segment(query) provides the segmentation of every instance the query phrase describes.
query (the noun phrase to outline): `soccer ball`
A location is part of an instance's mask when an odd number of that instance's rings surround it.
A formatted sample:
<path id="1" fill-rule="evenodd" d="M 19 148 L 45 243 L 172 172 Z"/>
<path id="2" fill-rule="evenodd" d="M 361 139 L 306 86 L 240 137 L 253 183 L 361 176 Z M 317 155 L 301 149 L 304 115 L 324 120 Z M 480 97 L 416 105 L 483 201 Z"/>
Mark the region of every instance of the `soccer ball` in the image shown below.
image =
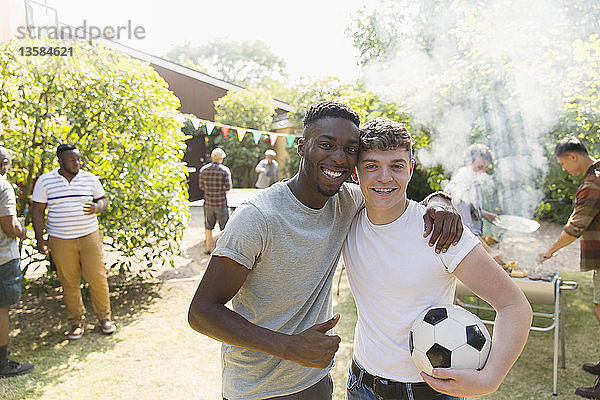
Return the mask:
<path id="1" fill-rule="evenodd" d="M 436 367 L 458 369 L 482 369 L 486 363 L 491 346 L 491 337 L 483 322 L 475 315 L 461 307 L 454 305 L 443 305 L 427 308 L 413 323 L 409 337 L 409 348 L 412 359 L 418 369 L 432 376 L 432 369 Z"/>

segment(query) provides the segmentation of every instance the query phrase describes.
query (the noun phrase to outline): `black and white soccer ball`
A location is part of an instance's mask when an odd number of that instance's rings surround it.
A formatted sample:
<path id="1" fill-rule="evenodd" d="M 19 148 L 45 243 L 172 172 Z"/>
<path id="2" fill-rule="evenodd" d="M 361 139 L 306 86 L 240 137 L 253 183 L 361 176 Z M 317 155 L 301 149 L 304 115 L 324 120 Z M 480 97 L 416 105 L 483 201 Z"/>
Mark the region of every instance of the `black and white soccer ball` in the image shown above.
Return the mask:
<path id="1" fill-rule="evenodd" d="M 418 369 L 432 376 L 432 369 L 436 367 L 458 369 L 482 369 L 487 361 L 491 346 L 491 337 L 483 322 L 475 315 L 463 308 L 455 305 L 442 305 L 429 308 L 419 315 L 413 323 L 409 337 L 409 348 L 411 356 Z"/>

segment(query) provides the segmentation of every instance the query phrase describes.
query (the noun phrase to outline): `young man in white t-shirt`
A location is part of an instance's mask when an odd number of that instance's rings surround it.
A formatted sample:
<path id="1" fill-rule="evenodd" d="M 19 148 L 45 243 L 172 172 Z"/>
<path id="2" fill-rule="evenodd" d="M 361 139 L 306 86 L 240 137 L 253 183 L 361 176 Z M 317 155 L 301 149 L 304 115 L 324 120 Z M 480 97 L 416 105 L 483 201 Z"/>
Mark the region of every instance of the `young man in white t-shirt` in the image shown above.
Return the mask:
<path id="1" fill-rule="evenodd" d="M 527 339 L 532 316 L 531 308 L 523 293 L 483 248 L 480 241 L 466 228 L 459 242 L 445 253 L 434 253 L 423 238 L 423 206 L 406 198 L 406 189 L 414 169 L 412 154 L 413 139 L 404 125 L 385 118 L 377 118 L 366 123 L 360 130 L 360 152 L 354 178 L 358 180 L 367 206 L 355 217 L 345 243 L 343 252 L 350 284 L 358 310 L 352 365 L 349 372 L 347 391 L 347 400 L 394 398 L 401 392 L 408 399 L 448 399 L 454 396 L 477 396 L 494 392 L 498 387 L 521 352 Z M 497 315 L 491 351 L 485 367 L 481 371 L 434 368 L 433 373 L 438 379 L 419 371 L 410 359 L 408 340 L 410 328 L 415 318 L 430 306 L 453 303 L 456 279 L 460 279 L 467 287 L 494 307 Z M 373 393 L 385 386 L 386 392 Z M 390 398 L 387 393 L 395 393 Z"/>

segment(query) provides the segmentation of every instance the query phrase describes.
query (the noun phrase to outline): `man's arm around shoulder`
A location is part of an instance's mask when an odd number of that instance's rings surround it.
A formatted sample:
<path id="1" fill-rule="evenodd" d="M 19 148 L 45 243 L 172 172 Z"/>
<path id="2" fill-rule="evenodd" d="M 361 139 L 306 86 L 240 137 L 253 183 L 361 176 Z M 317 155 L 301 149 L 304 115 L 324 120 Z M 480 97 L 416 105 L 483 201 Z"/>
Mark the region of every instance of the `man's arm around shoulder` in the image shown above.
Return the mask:
<path id="1" fill-rule="evenodd" d="M 253 324 L 239 314 L 224 306 L 241 288 L 250 272 L 246 267 L 227 257 L 213 256 L 191 302 L 188 314 L 188 322 L 193 329 L 212 338 L 231 345 L 265 353 L 309 367 L 326 368 L 329 364 L 338 348 L 340 340 L 339 336 L 329 336 L 325 333 L 335 326 L 338 320 L 339 316 L 323 323 L 317 324 L 298 334 L 290 335 L 277 332 Z"/>
<path id="2" fill-rule="evenodd" d="M 425 227 L 423 238 L 431 234 L 429 245 L 432 246 L 436 243 L 436 252 L 446 252 L 451 245 L 456 245 L 462 236 L 463 228 L 461 217 L 452 204 L 451 196 L 443 192 L 438 191 L 431 194 L 420 203 L 426 206 L 425 214 L 423 216 Z"/>

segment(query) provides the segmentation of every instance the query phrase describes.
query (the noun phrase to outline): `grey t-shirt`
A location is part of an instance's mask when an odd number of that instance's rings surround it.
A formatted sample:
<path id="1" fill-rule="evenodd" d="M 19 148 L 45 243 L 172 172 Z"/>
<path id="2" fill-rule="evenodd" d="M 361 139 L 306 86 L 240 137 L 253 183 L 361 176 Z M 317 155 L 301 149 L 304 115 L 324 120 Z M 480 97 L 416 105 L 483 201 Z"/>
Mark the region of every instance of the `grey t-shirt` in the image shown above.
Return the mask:
<path id="1" fill-rule="evenodd" d="M 277 161 L 273 160 L 271 164 L 268 163 L 268 160 L 264 159 L 258 163 L 257 167 L 264 168 L 266 171 L 266 173 L 258 173 L 258 177 L 255 186 L 262 189 L 268 187 L 278 180 L 278 165 Z"/>
<path id="2" fill-rule="evenodd" d="M 0 216 L 16 215 L 16 199 L 14 190 L 12 186 L 5 178 L 6 177 L 0 175 Z M 0 227 L 0 265 L 4 264 L 7 262 L 20 257 L 18 247 L 18 243 L 16 238 L 8 237 Z"/>
<path id="3" fill-rule="evenodd" d="M 331 293 L 333 276 L 339 259 L 344 240 L 354 216 L 364 203 L 359 186 L 345 183 L 338 194 L 330 198 L 322 208 L 317 210 L 305 206 L 294 196 L 285 182 L 278 182 L 247 202 L 243 203 L 232 215 L 212 255 L 231 258 L 251 270 L 245 282 L 232 300 L 232 309 L 256 325 L 287 334 L 299 333 L 315 324 L 324 322 L 331 318 L 333 313 Z M 331 366 L 325 369 L 309 368 L 263 353 L 223 344 L 222 349 L 223 383 L 223 396 L 230 400 L 253 400 L 296 393 L 315 384 L 327 374 Z"/>

